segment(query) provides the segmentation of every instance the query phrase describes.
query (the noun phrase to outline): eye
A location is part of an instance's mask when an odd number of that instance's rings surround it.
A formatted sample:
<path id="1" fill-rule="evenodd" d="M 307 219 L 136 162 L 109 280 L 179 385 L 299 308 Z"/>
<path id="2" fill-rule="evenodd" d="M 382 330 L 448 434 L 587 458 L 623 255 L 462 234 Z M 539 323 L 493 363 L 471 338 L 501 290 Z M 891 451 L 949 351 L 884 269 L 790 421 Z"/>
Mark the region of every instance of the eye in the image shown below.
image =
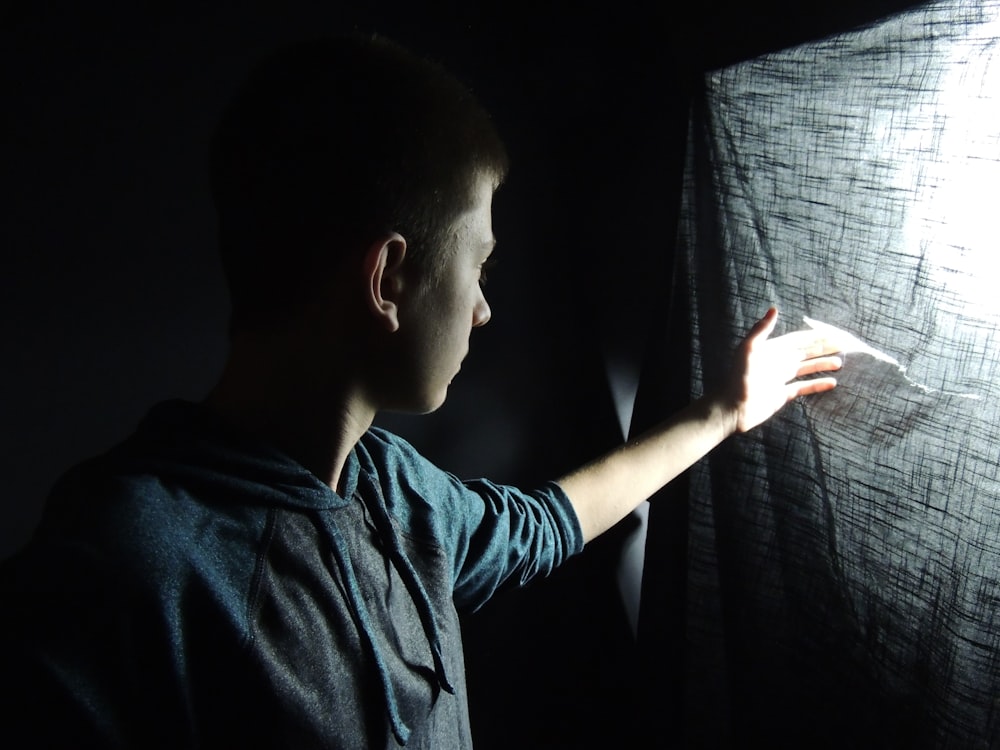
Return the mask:
<path id="1" fill-rule="evenodd" d="M 485 288 L 487 281 L 487 275 L 488 271 L 495 267 L 497 263 L 496 257 L 490 256 L 479 266 L 479 284 L 481 288 Z"/>

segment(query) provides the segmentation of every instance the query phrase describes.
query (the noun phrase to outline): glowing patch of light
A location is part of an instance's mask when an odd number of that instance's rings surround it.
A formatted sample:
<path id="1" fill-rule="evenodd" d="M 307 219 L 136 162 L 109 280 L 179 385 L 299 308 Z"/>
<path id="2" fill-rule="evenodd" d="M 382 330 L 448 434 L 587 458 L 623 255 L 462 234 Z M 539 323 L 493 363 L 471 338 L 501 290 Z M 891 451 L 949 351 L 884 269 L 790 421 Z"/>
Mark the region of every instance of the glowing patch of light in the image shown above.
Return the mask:
<path id="1" fill-rule="evenodd" d="M 802 320 L 811 328 L 823 334 L 825 338 L 837 347 L 841 353 L 862 353 L 867 354 L 879 360 L 901 368 L 899 361 L 887 354 L 867 344 L 857 337 L 844 330 L 831 325 L 805 316 Z"/>
<path id="2" fill-rule="evenodd" d="M 938 303 L 955 314 L 977 319 L 993 327 L 1000 327 L 1000 295 L 995 282 L 1000 274 L 1000 242 L 998 233 L 1000 181 L 1000 5 L 984 3 L 981 7 L 984 18 L 982 23 L 970 24 L 964 43 L 951 45 L 935 105 L 910 112 L 923 126 L 906 130 L 901 149 L 922 155 L 899 178 L 907 183 L 899 186 L 913 191 L 913 201 L 902 230 L 906 249 L 921 256 L 923 270 L 932 285 L 943 291 Z"/>
<path id="3" fill-rule="evenodd" d="M 895 367 L 910 385 L 926 393 L 936 393 L 963 398 L 976 399 L 983 398 L 977 394 L 940 391 L 915 381 L 906 374 L 907 368 L 900 363 L 896 358 L 866 343 L 856 336 L 847 331 L 827 323 L 804 316 L 803 321 L 812 329 L 822 333 L 826 339 L 839 349 L 842 354 L 858 353 L 865 354 Z"/>

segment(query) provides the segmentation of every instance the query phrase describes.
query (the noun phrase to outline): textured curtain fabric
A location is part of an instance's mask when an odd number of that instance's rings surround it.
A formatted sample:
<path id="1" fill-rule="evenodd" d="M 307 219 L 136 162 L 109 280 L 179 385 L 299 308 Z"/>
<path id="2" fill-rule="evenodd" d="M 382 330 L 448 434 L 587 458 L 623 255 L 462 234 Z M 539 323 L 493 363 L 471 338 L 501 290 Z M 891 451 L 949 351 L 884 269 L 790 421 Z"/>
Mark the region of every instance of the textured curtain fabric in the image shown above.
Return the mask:
<path id="1" fill-rule="evenodd" d="M 793 404 L 763 428 L 727 443 L 691 472 L 688 513 L 683 730 L 688 746 L 983 748 L 1000 746 L 1000 103 L 1000 0 L 930 3 L 869 27 L 709 73 L 693 110 L 680 232 L 681 294 L 688 298 L 693 397 L 725 375 L 738 337 L 773 303 L 781 310 L 780 333 L 809 325 L 826 328 L 843 342 L 846 362 L 837 391 Z"/>

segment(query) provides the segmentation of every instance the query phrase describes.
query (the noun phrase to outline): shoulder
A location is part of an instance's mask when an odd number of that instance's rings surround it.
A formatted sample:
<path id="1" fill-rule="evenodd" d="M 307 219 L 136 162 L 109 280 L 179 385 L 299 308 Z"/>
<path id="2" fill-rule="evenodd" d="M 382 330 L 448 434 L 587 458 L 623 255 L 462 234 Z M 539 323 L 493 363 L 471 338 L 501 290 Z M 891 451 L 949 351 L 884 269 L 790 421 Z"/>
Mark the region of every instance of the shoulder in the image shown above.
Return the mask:
<path id="1" fill-rule="evenodd" d="M 376 474 L 383 484 L 409 486 L 422 494 L 439 496 L 456 492 L 463 493 L 466 489 L 463 482 L 452 473 L 438 466 L 424 456 L 407 440 L 385 429 L 372 427 L 362 438 L 358 457 L 363 471 Z"/>
<path id="2" fill-rule="evenodd" d="M 359 467 L 358 489 L 362 494 L 378 492 L 388 512 L 400 525 L 402 531 L 423 539 L 449 545 L 448 540 L 466 533 L 467 527 L 477 524 L 482 514 L 483 500 L 478 493 L 452 473 L 441 468 L 425 457 L 405 439 L 385 429 L 372 427 L 361 439 L 357 452 Z"/>
<path id="3" fill-rule="evenodd" d="M 429 463 L 410 442 L 396 434 L 384 428 L 373 426 L 362 436 L 361 443 L 373 457 L 378 456 L 384 459 L 396 461 L 409 461 Z"/>

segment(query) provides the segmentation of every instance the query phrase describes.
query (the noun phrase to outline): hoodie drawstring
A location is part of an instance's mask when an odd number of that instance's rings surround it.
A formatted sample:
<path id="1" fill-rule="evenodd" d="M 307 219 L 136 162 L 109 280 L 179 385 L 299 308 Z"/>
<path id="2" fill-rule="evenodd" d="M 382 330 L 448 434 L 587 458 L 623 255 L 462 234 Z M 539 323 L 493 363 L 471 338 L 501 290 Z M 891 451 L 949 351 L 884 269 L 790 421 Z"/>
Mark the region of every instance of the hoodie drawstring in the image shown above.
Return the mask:
<path id="1" fill-rule="evenodd" d="M 425 635 L 431 648 L 438 684 L 447 693 L 454 694 L 455 690 L 447 675 L 443 660 L 443 652 L 439 631 L 430 600 L 414 568 L 402 549 L 398 536 L 393 527 L 380 492 L 378 492 L 379 502 L 365 505 L 372 514 L 381 536 L 389 548 L 390 558 L 406 587 L 416 607 L 423 626 Z"/>
<path id="2" fill-rule="evenodd" d="M 393 733 L 399 743 L 403 746 L 407 743 L 411 730 L 402 719 L 392 682 L 387 668 L 371 631 L 370 620 L 354 571 L 353 566 L 348 558 L 346 543 L 330 512 L 318 514 L 326 521 L 323 525 L 328 532 L 339 574 L 344 585 L 354 622 L 365 650 L 374 663 L 383 689 L 389 719 Z"/>
<path id="3" fill-rule="evenodd" d="M 385 698 L 386 708 L 393 733 L 399 743 L 405 746 L 412 731 L 402 718 L 389 671 L 373 635 L 370 617 L 351 562 L 347 553 L 347 545 L 330 511 L 318 514 L 329 537 L 339 576 L 343 582 L 352 616 L 364 649 L 375 665 Z M 440 633 L 430 600 L 412 564 L 404 553 L 378 488 L 373 486 L 379 499 L 367 504 L 358 492 L 355 497 L 371 514 L 383 543 L 387 546 L 389 560 L 400 576 L 417 610 L 432 655 L 438 687 L 451 695 L 455 690 L 447 675 L 444 663 Z"/>

